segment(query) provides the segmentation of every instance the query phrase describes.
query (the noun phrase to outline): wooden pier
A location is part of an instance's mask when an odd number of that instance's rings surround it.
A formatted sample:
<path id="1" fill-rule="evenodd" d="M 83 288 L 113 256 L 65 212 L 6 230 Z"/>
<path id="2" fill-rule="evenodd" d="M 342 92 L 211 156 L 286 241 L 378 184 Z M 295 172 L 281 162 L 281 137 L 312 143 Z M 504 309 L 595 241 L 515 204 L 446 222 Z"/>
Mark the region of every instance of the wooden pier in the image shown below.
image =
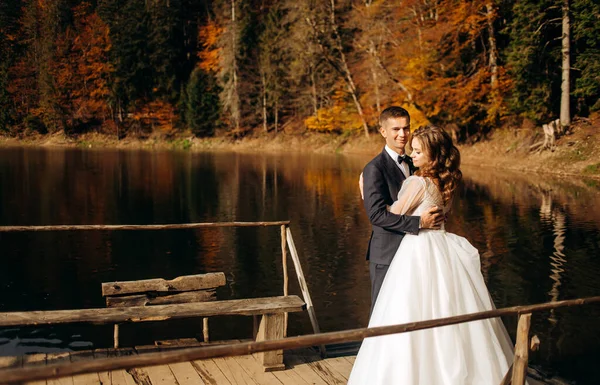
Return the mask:
<path id="1" fill-rule="evenodd" d="M 33 385 L 180 385 L 304 385 L 312 384 L 323 385 L 346 384 L 355 358 L 355 355 L 322 359 L 317 349 L 302 349 L 288 350 L 283 353 L 286 370 L 269 372 L 264 371 L 261 363 L 252 355 L 225 357 L 175 363 L 124 370 L 107 371 L 70 376 L 52 380 L 41 380 L 25 383 Z M 28 367 L 62 363 L 75 363 L 102 358 L 136 355 L 166 349 L 153 346 L 140 346 L 142 347 L 115 349 L 99 349 L 91 351 L 70 352 L 47 354 L 36 354 L 19 357 L 0 357 L 0 368 Z"/>

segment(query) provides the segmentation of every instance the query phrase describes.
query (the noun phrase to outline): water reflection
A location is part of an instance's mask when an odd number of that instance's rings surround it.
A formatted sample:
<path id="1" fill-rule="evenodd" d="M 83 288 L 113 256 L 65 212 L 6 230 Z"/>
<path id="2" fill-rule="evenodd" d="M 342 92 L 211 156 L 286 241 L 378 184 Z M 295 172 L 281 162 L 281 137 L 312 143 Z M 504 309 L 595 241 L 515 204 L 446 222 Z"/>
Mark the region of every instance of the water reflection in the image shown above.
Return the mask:
<path id="1" fill-rule="evenodd" d="M 289 220 L 322 331 L 330 331 L 366 326 L 370 302 L 368 270 L 363 257 L 371 230 L 357 188 L 357 177 L 368 158 L 327 155 L 146 152 L 10 149 L 0 151 L 0 225 L 83 224 L 135 224 L 192 222 Z M 3 267 L 0 271 L 0 311 L 104 307 L 100 292 L 100 282 L 140 279 L 222 271 L 226 273 L 228 285 L 217 292 L 220 299 L 281 295 L 283 282 L 279 228 L 255 228 L 120 232 L 0 233 Z M 464 167 L 465 181 L 454 202 L 447 230 L 466 236 L 481 251 L 483 272 L 497 307 L 597 295 L 600 291 L 600 235 L 600 196 L 595 182 L 564 180 Z M 541 350 L 532 356 L 533 363 L 584 383 L 600 376 L 593 364 L 600 358 L 600 333 L 594 322 L 600 315 L 597 305 L 534 315 L 532 330 L 542 341 Z M 111 327 L 0 329 L 0 353 L 111 346 Z M 189 337 L 199 333 L 196 319 L 176 322 L 127 326 L 121 329 L 123 344 L 148 343 L 155 339 Z M 213 321 L 214 338 L 247 338 L 251 333 L 251 320 L 225 318 Z M 289 336 L 312 331 L 307 314 L 290 314 Z M 516 318 L 505 319 L 511 335 L 516 328 Z M 292 275 L 290 293 L 301 293 Z"/>

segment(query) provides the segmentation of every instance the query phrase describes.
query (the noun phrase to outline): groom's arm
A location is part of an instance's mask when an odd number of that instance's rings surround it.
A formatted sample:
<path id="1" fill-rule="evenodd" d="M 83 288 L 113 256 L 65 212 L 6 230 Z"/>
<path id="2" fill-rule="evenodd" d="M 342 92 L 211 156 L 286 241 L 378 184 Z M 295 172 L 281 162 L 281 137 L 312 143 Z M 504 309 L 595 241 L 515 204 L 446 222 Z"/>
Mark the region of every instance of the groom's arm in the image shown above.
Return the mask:
<path id="1" fill-rule="evenodd" d="M 418 234 L 420 217 L 418 216 L 397 215 L 389 212 L 387 208 L 388 205 L 385 194 L 388 190 L 382 171 L 372 164 L 368 164 L 365 168 L 363 174 L 364 206 L 370 221 L 374 225 L 392 231 L 413 234 Z"/>

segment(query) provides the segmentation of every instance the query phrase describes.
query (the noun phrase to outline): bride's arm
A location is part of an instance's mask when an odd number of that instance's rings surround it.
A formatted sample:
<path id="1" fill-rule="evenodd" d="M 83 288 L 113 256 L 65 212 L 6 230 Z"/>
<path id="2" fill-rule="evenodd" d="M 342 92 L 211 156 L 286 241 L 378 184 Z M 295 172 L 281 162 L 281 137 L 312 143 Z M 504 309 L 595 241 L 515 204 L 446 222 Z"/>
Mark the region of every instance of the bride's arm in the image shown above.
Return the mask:
<path id="1" fill-rule="evenodd" d="M 399 215 L 404 215 L 411 212 L 422 202 L 425 192 L 426 185 L 424 179 L 416 176 L 410 176 L 403 184 L 398 196 L 398 200 L 394 202 L 390 208 L 390 212 Z"/>

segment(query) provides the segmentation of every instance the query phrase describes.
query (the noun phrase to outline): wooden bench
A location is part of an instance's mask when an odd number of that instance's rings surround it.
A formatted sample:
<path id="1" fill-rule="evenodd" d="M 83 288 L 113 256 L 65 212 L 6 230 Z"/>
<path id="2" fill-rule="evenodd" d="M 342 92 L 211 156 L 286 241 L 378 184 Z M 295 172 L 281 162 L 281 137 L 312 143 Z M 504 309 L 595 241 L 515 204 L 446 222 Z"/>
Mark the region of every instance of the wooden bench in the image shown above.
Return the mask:
<path id="1" fill-rule="evenodd" d="M 259 341 L 283 338 L 287 329 L 285 313 L 301 311 L 307 307 L 298 296 L 286 296 L 220 301 L 216 301 L 216 288 L 226 284 L 224 273 L 210 273 L 179 277 L 172 280 L 156 279 L 102 283 L 102 294 L 106 299 L 107 308 L 123 310 L 122 316 L 133 309 L 143 309 L 147 307 L 148 311 L 139 312 L 131 317 L 125 317 L 125 322 L 138 322 L 190 317 L 203 317 L 203 337 L 205 342 L 209 342 L 208 317 L 219 315 L 243 315 L 254 316 L 254 339 Z M 283 358 L 283 350 L 260 353 L 256 355 L 267 371 L 284 369 Z M 119 344 L 119 327 L 115 323 L 114 343 L 116 349 Z"/>
<path id="2" fill-rule="evenodd" d="M 216 288 L 226 285 L 226 279 L 223 272 L 178 277 L 172 280 L 167 280 L 160 278 L 134 281 L 112 282 L 102 283 L 102 295 L 106 300 L 106 307 L 113 307 L 152 306 L 158 305 L 215 301 L 216 297 Z M 203 337 L 205 342 L 209 342 L 208 318 L 203 317 Z M 114 325 L 114 348 L 119 348 L 119 324 Z"/>

